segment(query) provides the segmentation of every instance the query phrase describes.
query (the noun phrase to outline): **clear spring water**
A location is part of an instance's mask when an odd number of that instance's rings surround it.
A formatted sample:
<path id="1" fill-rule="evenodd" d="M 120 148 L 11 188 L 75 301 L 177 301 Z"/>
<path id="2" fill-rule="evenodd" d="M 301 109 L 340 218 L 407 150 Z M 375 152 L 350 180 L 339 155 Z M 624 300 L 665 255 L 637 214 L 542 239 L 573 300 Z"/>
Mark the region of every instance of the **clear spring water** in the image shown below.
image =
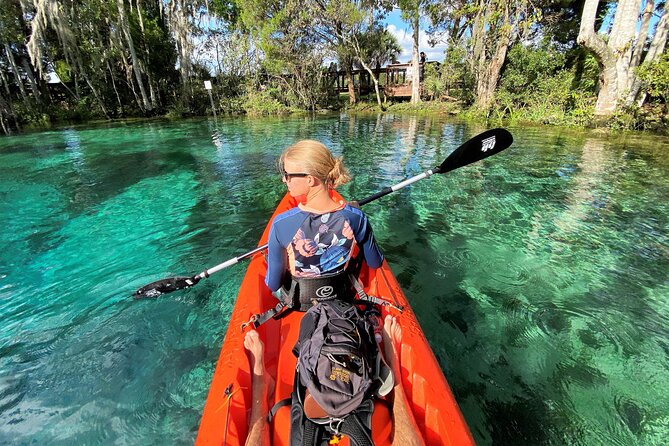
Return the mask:
<path id="1" fill-rule="evenodd" d="M 360 198 L 440 163 L 456 146 L 485 129 L 431 118 L 335 115 L 318 118 L 160 122 L 68 129 L 0 138 L 0 444 L 191 444 L 244 268 L 239 264 L 190 289 L 153 300 L 131 301 L 130 294 L 144 283 L 173 274 L 193 274 L 253 248 L 283 190 L 273 163 L 282 149 L 299 138 L 319 138 L 344 158 L 356 180 L 340 190 L 350 198 Z M 479 445 L 661 445 L 669 436 L 669 145 L 666 138 L 632 135 L 606 137 L 552 128 L 510 128 L 516 141 L 510 150 L 475 165 L 423 181 L 365 207 L 377 237 L 424 328 Z"/>

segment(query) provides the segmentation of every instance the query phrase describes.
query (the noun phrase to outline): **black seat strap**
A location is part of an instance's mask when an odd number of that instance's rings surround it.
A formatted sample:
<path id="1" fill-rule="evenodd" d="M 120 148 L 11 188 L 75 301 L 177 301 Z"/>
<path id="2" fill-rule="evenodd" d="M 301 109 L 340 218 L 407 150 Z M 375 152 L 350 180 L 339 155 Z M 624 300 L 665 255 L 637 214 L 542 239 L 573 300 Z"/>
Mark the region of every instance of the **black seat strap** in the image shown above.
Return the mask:
<path id="1" fill-rule="evenodd" d="M 269 309 L 262 313 L 257 314 L 256 313 L 252 319 L 253 326 L 256 329 L 265 322 L 281 313 L 286 306 L 283 302 L 279 302 L 275 307 Z"/>
<path id="2" fill-rule="evenodd" d="M 293 398 L 289 397 L 284 399 L 277 402 L 270 410 L 268 416 L 268 422 L 271 423 L 274 417 L 275 417 L 278 410 L 283 407 L 290 406 L 292 403 L 292 399 Z"/>

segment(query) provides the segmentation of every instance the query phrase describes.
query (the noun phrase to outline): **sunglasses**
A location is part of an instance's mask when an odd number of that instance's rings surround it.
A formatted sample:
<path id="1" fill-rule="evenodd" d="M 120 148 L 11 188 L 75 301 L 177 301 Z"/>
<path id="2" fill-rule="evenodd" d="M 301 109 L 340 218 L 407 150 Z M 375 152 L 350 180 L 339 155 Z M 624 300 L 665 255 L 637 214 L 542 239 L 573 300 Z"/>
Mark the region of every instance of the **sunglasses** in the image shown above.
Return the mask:
<path id="1" fill-rule="evenodd" d="M 291 178 L 298 177 L 306 177 L 310 175 L 311 174 L 305 173 L 289 173 L 282 169 L 281 168 L 280 173 L 282 178 L 286 181 L 290 181 Z"/>

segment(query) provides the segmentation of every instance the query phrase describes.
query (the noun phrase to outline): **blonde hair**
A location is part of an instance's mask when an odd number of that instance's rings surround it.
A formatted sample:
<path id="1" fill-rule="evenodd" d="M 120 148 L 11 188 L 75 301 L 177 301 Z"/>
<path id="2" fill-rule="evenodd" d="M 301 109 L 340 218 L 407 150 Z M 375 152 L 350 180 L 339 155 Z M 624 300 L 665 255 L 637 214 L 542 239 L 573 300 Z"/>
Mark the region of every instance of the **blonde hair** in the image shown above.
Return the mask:
<path id="1" fill-rule="evenodd" d="M 280 168 L 283 169 L 285 159 L 287 159 L 299 165 L 302 172 L 307 173 L 319 179 L 329 188 L 335 188 L 350 181 L 351 177 L 345 167 L 341 158 L 334 157 L 324 144 L 314 140 L 301 140 L 284 150 L 279 159 Z"/>

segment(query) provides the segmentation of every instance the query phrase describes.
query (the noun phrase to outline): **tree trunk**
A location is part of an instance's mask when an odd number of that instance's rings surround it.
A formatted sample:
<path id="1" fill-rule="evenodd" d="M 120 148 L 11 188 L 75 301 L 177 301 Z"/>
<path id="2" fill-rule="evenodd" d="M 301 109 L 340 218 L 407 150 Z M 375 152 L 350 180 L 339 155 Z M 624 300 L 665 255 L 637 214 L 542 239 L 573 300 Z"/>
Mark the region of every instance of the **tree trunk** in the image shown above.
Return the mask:
<path id="1" fill-rule="evenodd" d="M 669 32 L 669 8 L 665 5 L 663 14 L 656 27 L 654 35 L 648 50 L 645 55 L 643 63 L 650 63 L 658 59 L 663 54 L 667 41 L 667 36 Z M 639 94 L 641 86 L 641 81 L 635 75 L 628 98 L 628 103 L 633 102 L 636 98 L 638 107 L 642 106 L 646 98 L 646 93 Z"/>
<path id="2" fill-rule="evenodd" d="M 411 103 L 414 104 L 421 102 L 420 93 L 419 48 L 419 15 L 417 12 L 412 20 L 413 32 L 413 39 L 412 62 L 412 80 L 411 78 L 412 86 Z"/>
<path id="3" fill-rule="evenodd" d="M 42 103 L 41 93 L 39 85 L 35 77 L 31 67 L 29 61 L 26 57 L 22 57 L 21 64 L 28 79 L 30 83 L 33 96 L 38 104 Z"/>
<path id="4" fill-rule="evenodd" d="M 477 78 L 482 75 L 479 71 L 485 60 L 485 42 L 486 36 L 484 24 L 485 9 L 487 4 L 484 0 L 480 0 L 472 28 L 472 34 L 471 38 L 472 44 L 472 57 L 467 60 L 470 70 L 475 76 Z"/>
<path id="5" fill-rule="evenodd" d="M 6 55 L 14 76 L 16 84 L 18 85 L 25 107 L 29 110 L 31 109 L 31 105 L 22 80 L 16 63 L 11 49 L 8 43 L 5 43 L 4 46 Z"/>
<path id="6" fill-rule="evenodd" d="M 189 32 L 188 11 L 187 7 L 189 3 L 182 0 L 176 0 L 166 3 L 168 23 L 174 34 L 179 58 L 179 68 L 182 80 L 183 93 L 190 99 L 193 95 L 192 86 L 190 80 L 192 72 L 191 56 L 192 50 L 192 46 L 188 39 Z"/>
<path id="7" fill-rule="evenodd" d="M 629 79 L 633 75 L 632 56 L 633 42 L 638 18 L 640 10 L 641 0 L 619 0 L 608 42 L 604 41 L 595 31 L 594 27 L 599 0 L 586 0 L 584 5 L 581 23 L 577 42 L 592 52 L 600 68 L 600 88 L 595 109 L 595 116 L 607 117 L 614 114 L 627 93 L 630 84 Z"/>
<path id="8" fill-rule="evenodd" d="M 345 66 L 346 79 L 348 90 L 349 100 L 349 104 L 354 105 L 357 101 L 357 99 L 353 80 L 352 69 L 350 64 L 346 63 Z"/>
<path id="9" fill-rule="evenodd" d="M 504 18 L 493 56 L 489 61 L 485 56 L 485 46 L 481 43 L 477 44 L 481 47 L 478 62 L 476 81 L 477 82 L 475 106 L 483 110 L 488 110 L 492 104 L 503 64 L 504 64 L 507 52 L 512 40 L 512 34 L 513 24 L 511 23 L 509 5 L 507 4 L 504 10 Z M 486 20 L 485 15 L 478 27 L 479 31 L 485 29 L 484 24 Z M 478 39 L 483 39 L 486 37 L 481 34 Z M 487 9 L 485 14 L 487 15 L 491 10 Z"/>
<path id="10" fill-rule="evenodd" d="M 370 77 L 374 84 L 375 91 L 378 105 L 382 109 L 384 109 L 382 103 L 380 94 L 378 78 L 376 76 L 374 72 L 362 59 L 363 58 L 358 58 L 361 63 L 364 69 L 369 73 Z"/>
<path id="11" fill-rule="evenodd" d="M 123 115 L 123 107 L 121 99 L 114 79 L 114 73 L 112 69 L 108 59 L 106 61 L 107 68 L 110 74 L 111 82 L 117 101 L 119 108 L 120 114 Z"/>
<path id="12" fill-rule="evenodd" d="M 504 41 L 500 41 L 495 55 L 490 62 L 487 63 L 485 68 L 481 70 L 484 74 L 477 80 L 477 91 L 476 106 L 484 110 L 488 110 L 492 103 L 501 71 L 509 44 L 508 37 Z"/>
<path id="13" fill-rule="evenodd" d="M 154 88 L 154 82 L 150 71 L 145 69 L 144 72 L 147 77 L 147 83 L 149 87 L 149 93 L 151 105 L 153 109 L 158 108 L 157 99 Z M 137 13 L 142 34 L 145 38 L 145 31 L 141 8 L 140 7 L 139 0 L 136 0 Z M 148 45 L 143 45 L 145 61 L 149 62 L 151 57 L 149 47 Z"/>
<path id="14" fill-rule="evenodd" d="M 642 55 L 647 37 L 651 18 L 654 10 L 654 0 L 646 0 L 646 4 L 642 16 L 642 22 L 639 31 L 639 35 L 634 46 L 630 64 L 633 66 L 638 66 L 641 60 Z"/>
<path id="15" fill-rule="evenodd" d="M 141 95 L 144 109 L 147 110 L 151 110 L 152 108 L 147 95 L 142 79 L 142 75 L 138 58 L 135 49 L 132 37 L 125 13 L 123 0 L 117 0 L 117 4 L 119 13 L 119 17 L 121 29 L 127 41 L 132 61 L 132 66 Z"/>
<path id="16" fill-rule="evenodd" d="M 9 81 L 5 74 L 4 70 L 0 70 L 0 82 L 3 85 L 8 98 L 11 97 L 11 92 L 9 88 Z"/>
<path id="17" fill-rule="evenodd" d="M 88 76 L 84 75 L 84 78 L 87 84 L 91 90 L 103 113 L 107 119 L 111 119 L 105 107 L 103 102 L 96 89 L 92 83 L 89 79 Z"/>
<path id="18" fill-rule="evenodd" d="M 2 127 L 3 133 L 7 135 L 11 134 L 11 128 L 9 122 L 9 116 L 14 114 L 12 108 L 11 110 L 11 105 L 9 101 L 5 101 L 3 96 L 0 92 L 0 127 Z M 5 114 L 7 117 L 7 121 L 5 121 Z"/>

